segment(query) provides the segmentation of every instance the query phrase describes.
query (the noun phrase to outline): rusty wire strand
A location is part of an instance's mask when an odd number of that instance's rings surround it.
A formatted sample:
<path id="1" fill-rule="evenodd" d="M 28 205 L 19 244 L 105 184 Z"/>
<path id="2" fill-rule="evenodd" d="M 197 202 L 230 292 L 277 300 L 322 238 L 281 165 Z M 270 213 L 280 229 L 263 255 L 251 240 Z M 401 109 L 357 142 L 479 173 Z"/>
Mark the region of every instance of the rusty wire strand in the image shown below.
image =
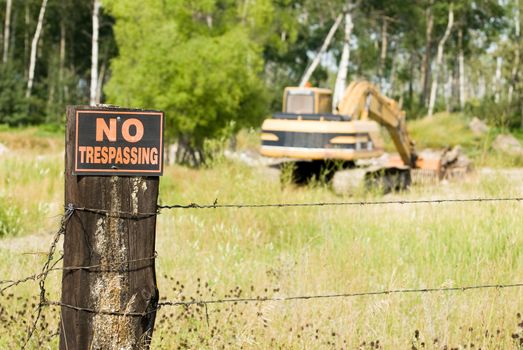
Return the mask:
<path id="1" fill-rule="evenodd" d="M 74 210 L 78 211 L 94 213 L 94 214 L 105 215 L 105 216 L 118 218 L 136 220 L 145 219 L 156 216 L 160 213 L 158 211 L 149 213 L 137 213 L 125 211 L 115 211 L 111 210 L 101 209 L 82 207 L 78 207 L 74 206 Z"/>
<path id="2" fill-rule="evenodd" d="M 65 232 L 66 226 L 67 223 L 72 216 L 74 212 L 74 207 L 70 204 L 66 209 L 64 214 L 62 217 L 59 230 L 56 233 L 50 246 L 48 255 L 46 261 L 43 266 L 39 278 L 38 276 L 40 293 L 39 298 L 39 302 L 37 306 L 36 312 L 36 316 L 32 324 L 29 328 L 27 335 L 22 344 L 21 349 L 25 349 L 33 335 L 36 330 L 42 311 L 42 310 L 46 303 L 46 295 L 45 283 L 56 248 L 60 238 Z"/>
<path id="3" fill-rule="evenodd" d="M 38 280 L 39 279 L 48 273 L 54 271 L 66 271 L 87 270 L 91 270 L 97 268 L 103 268 L 103 270 L 93 271 L 96 272 L 126 272 L 130 270 L 124 268 L 116 269 L 110 269 L 110 267 L 116 267 L 132 263 L 153 260 L 158 257 L 158 253 L 155 252 L 154 256 L 143 258 L 127 260 L 122 262 L 104 264 L 100 264 L 84 266 L 77 266 L 57 267 L 54 266 L 64 258 L 62 256 L 54 262 L 52 266 L 45 271 L 37 274 L 31 275 L 21 279 L 17 280 L 6 280 L 0 281 L 0 285 L 2 284 L 6 284 L 8 285 L 0 289 L 0 294 L 4 293 L 6 290 L 25 282 Z"/>
<path id="4" fill-rule="evenodd" d="M 34 281 L 42 277 L 44 273 L 42 272 L 40 273 L 28 276 L 18 280 L 6 280 L 0 281 L 0 285 L 4 284 L 8 285 L 0 289 L 0 295 L 2 295 L 5 291 L 22 283 L 30 281 Z M 61 268 L 55 268 L 54 266 L 63 259 L 63 255 L 60 258 L 56 260 L 53 264 L 47 271 L 51 271 L 58 270 Z"/>
<path id="5" fill-rule="evenodd" d="M 60 270 L 64 271 L 87 270 L 117 266 L 134 262 L 157 259 L 157 252 L 151 257 L 136 259 L 118 263 L 108 264 L 101 264 L 86 266 L 75 266 L 56 268 L 56 264 L 62 260 L 63 256 L 53 262 L 54 254 L 61 235 L 65 233 L 66 225 L 75 211 L 80 211 L 137 220 L 156 216 L 164 209 L 206 209 L 229 208 L 263 208 L 343 206 L 361 206 L 372 205 L 448 203 L 522 201 L 523 197 L 501 197 L 497 198 L 430 199 L 414 200 L 368 201 L 334 202 L 294 203 L 238 204 L 218 204 L 216 199 L 213 204 L 205 205 L 193 203 L 185 205 L 158 205 L 155 213 L 139 213 L 79 207 L 69 204 L 66 208 L 61 220 L 61 224 L 53 239 L 45 262 L 40 273 L 17 280 L 10 280 L 0 281 L 0 285 L 7 284 L 7 286 L 0 290 L 0 295 L 9 288 L 30 280 L 39 280 L 40 299 L 35 312 L 36 316 L 28 330 L 27 337 L 23 340 L 22 349 L 26 348 L 37 327 L 44 306 L 58 306 L 84 312 L 117 316 L 142 317 L 155 312 L 163 307 L 174 306 L 186 306 L 197 305 L 205 307 L 207 314 L 207 304 L 232 303 L 267 302 L 337 298 L 413 293 L 442 292 L 462 291 L 482 289 L 498 289 L 523 287 L 523 283 L 477 285 L 460 287 L 425 288 L 419 289 L 397 289 L 365 292 L 279 297 L 233 298 L 210 300 L 171 301 L 159 302 L 154 309 L 142 312 L 132 312 L 105 310 L 97 310 L 90 308 L 85 308 L 56 301 L 47 300 L 46 295 L 45 282 L 49 272 Z"/>
<path id="6" fill-rule="evenodd" d="M 118 316 L 143 317 L 164 307 L 175 306 L 190 306 L 195 305 L 207 307 L 206 305 L 226 303 L 248 303 L 269 302 L 310 300 L 317 299 L 340 298 L 344 298 L 368 296 L 416 293 L 452 292 L 484 289 L 497 289 L 516 288 L 523 287 L 523 283 L 512 283 L 510 284 L 490 284 L 455 287 L 427 288 L 413 289 L 396 289 L 376 291 L 332 294 L 308 295 L 281 297 L 263 297 L 241 298 L 232 298 L 209 300 L 171 301 L 167 301 L 159 302 L 157 308 L 148 311 L 140 312 L 130 312 L 106 310 L 97 310 L 90 308 L 86 308 L 54 301 L 46 301 L 46 305 L 51 306 L 59 306 L 79 311 L 91 313 Z"/>
<path id="7" fill-rule="evenodd" d="M 246 203 L 237 203 L 219 204 L 217 199 L 213 204 L 200 204 L 196 203 L 182 204 L 162 205 L 158 204 L 156 212 L 143 212 L 139 213 L 124 211 L 112 211 L 112 210 L 73 206 L 74 210 L 113 217 L 136 220 L 145 219 L 159 215 L 163 209 L 167 210 L 180 209 L 224 209 L 233 208 L 237 209 L 250 208 L 274 208 L 297 207 L 315 207 L 338 206 L 359 206 L 382 205 L 391 205 L 398 204 L 402 205 L 415 204 L 429 204 L 452 203 L 485 202 L 519 202 L 523 201 L 523 197 L 508 197 L 486 198 L 477 197 L 479 198 L 420 199 L 422 200 L 400 200 L 378 201 L 352 201 L 330 202 L 291 203 L 264 203 L 260 204 Z"/>
<path id="8" fill-rule="evenodd" d="M 333 206 L 360 206 L 377 205 L 406 204 L 452 203 L 467 202 L 488 202 L 511 201 L 523 201 L 523 197 L 500 197 L 496 198 L 478 198 L 444 199 L 432 199 L 410 200 L 369 201 L 320 202 L 304 203 L 276 203 L 254 204 L 218 204 L 216 200 L 215 203 L 202 205 L 196 203 L 192 203 L 185 205 L 159 205 L 157 206 L 159 210 L 164 209 L 208 209 L 231 208 L 266 208 L 297 207 L 310 207 Z"/>
<path id="9" fill-rule="evenodd" d="M 46 300 L 44 306 L 58 306 L 74 310 L 79 311 L 90 313 L 97 314 L 112 316 L 120 316 L 139 317 L 143 317 L 149 314 L 158 311 L 159 307 L 149 311 L 141 312 L 129 312 L 121 311 L 101 310 L 97 310 L 90 308 L 81 307 L 57 301 L 50 301 Z"/>

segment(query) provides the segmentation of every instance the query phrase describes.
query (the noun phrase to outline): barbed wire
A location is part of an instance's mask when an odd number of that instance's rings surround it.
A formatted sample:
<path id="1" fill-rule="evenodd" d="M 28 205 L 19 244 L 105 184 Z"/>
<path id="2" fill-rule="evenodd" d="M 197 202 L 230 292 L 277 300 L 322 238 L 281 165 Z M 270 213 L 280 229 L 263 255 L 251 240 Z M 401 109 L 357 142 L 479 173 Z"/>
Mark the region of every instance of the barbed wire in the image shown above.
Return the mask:
<path id="1" fill-rule="evenodd" d="M 123 211 L 118 211 L 102 209 L 91 208 L 83 207 L 79 207 L 73 206 L 75 211 L 79 211 L 92 213 L 102 215 L 109 217 L 114 217 L 118 218 L 136 220 L 145 219 L 159 215 L 158 209 L 156 212 L 144 213 L 133 212 Z M 68 204 L 71 205 L 73 204 Z"/>
<path id="2" fill-rule="evenodd" d="M 32 324 L 29 328 L 27 336 L 23 342 L 21 349 L 25 349 L 33 335 L 36 330 L 39 320 L 41 316 L 42 310 L 46 303 L 46 293 L 45 284 L 47 276 L 49 272 L 50 265 L 53 259 L 55 251 L 61 235 L 65 234 L 66 226 L 67 223 L 72 216 L 74 212 L 74 207 L 70 204 L 66 209 L 64 214 L 62 217 L 59 230 L 56 233 L 50 246 L 46 261 L 43 266 L 39 278 L 39 290 L 40 288 L 39 301 L 36 311 L 36 316 Z"/>
<path id="3" fill-rule="evenodd" d="M 28 276 L 18 280 L 6 280 L 0 281 L 0 285 L 3 284 L 8 284 L 8 285 L 0 289 L 0 294 L 4 293 L 7 290 L 20 284 L 25 282 L 38 280 L 46 274 L 53 271 L 65 271 L 86 270 L 90 270 L 98 268 L 102 269 L 93 272 L 128 272 L 133 270 L 124 268 L 111 269 L 111 267 L 116 267 L 133 263 L 138 262 L 153 260 L 158 257 L 158 253 L 155 252 L 154 256 L 143 258 L 127 260 L 122 262 L 109 263 L 84 266 L 75 266 L 59 267 L 55 267 L 57 263 L 63 259 L 63 256 L 58 259 L 54 262 L 52 266 L 45 271 L 40 273 Z"/>
<path id="4" fill-rule="evenodd" d="M 0 295 L 1 295 L 7 290 L 20 284 L 25 282 L 38 280 L 40 278 L 45 274 L 41 272 L 41 273 L 36 274 L 25 277 L 18 280 L 6 280 L 0 281 L 0 285 L 4 284 L 8 285 L 0 289 Z M 62 268 L 55 268 L 56 264 L 60 262 L 63 258 L 63 254 L 59 259 L 56 260 L 53 264 L 47 271 L 52 271 L 59 270 Z"/>
<path id="5" fill-rule="evenodd" d="M 244 204 L 240 203 L 236 204 L 218 204 L 217 200 L 212 204 L 203 204 L 192 203 L 185 205 L 180 205 L 176 204 L 172 205 L 157 205 L 158 210 L 165 209 L 208 209 L 231 208 L 271 208 L 294 207 L 311 207 L 334 206 L 358 206 L 381 205 L 387 205 L 398 204 L 402 205 L 411 204 L 427 204 L 431 203 L 436 204 L 440 203 L 487 202 L 514 201 L 518 202 L 523 201 L 523 197 L 499 197 L 497 198 L 468 198 L 432 199 L 410 200 L 369 201 L 352 201 L 330 202 L 295 203 L 276 203 L 254 204 Z"/>
<path id="6" fill-rule="evenodd" d="M 98 310 L 91 308 L 82 307 L 69 304 L 57 301 L 46 301 L 44 306 L 58 306 L 63 307 L 74 310 L 79 311 L 96 314 L 106 315 L 113 316 L 119 316 L 140 317 L 144 317 L 148 315 L 157 311 L 160 307 L 147 311 L 143 312 L 139 312 L 133 311 L 134 312 L 120 311 L 102 310 Z"/>
<path id="7" fill-rule="evenodd" d="M 263 203 L 259 204 L 253 203 L 231 203 L 219 204 L 217 199 L 211 204 L 200 204 L 196 203 L 182 204 L 172 204 L 166 205 L 158 204 L 155 212 L 141 212 L 115 211 L 106 209 L 82 207 L 77 207 L 71 204 L 68 206 L 73 206 L 74 210 L 113 217 L 135 220 L 146 219 L 160 214 L 163 209 L 167 210 L 182 209 L 222 209 L 233 208 L 237 209 L 252 208 L 275 208 L 298 207 L 316 207 L 339 206 L 366 206 L 389 205 L 437 204 L 445 203 L 496 202 L 519 202 L 523 201 L 523 197 L 499 197 L 495 198 L 481 197 L 475 198 L 451 198 L 431 199 L 409 200 L 368 201 L 350 201 L 328 202 L 283 203 Z"/>
<path id="8" fill-rule="evenodd" d="M 155 251 L 154 256 L 113 263 L 82 266 L 75 266 L 55 267 L 63 259 L 63 255 L 53 262 L 55 252 L 60 238 L 65 232 L 67 223 L 76 210 L 95 214 L 137 220 L 158 216 L 162 210 L 187 209 L 252 208 L 316 207 L 335 206 L 403 205 L 414 204 L 423 204 L 489 202 L 523 202 L 523 197 L 498 197 L 496 198 L 463 198 L 404 200 L 372 201 L 313 202 L 309 203 L 267 203 L 261 204 L 239 203 L 219 204 L 217 199 L 211 204 L 202 204 L 192 203 L 184 205 L 177 204 L 169 205 L 157 205 L 156 212 L 143 213 L 120 211 L 82 207 L 77 207 L 72 204 L 68 204 L 62 217 L 59 230 L 55 233 L 48 252 L 47 257 L 40 273 L 25 277 L 18 280 L 1 280 L 0 285 L 7 285 L 0 289 L 0 295 L 8 289 L 28 281 L 39 281 L 39 301 L 35 311 L 36 315 L 28 331 L 21 348 L 25 349 L 35 332 L 44 307 L 51 306 L 58 306 L 84 312 L 116 316 L 143 317 L 164 307 L 200 305 L 205 306 L 213 304 L 226 303 L 273 302 L 281 301 L 306 300 L 399 294 L 410 293 L 422 293 L 464 291 L 482 289 L 499 289 L 523 287 L 523 283 L 473 285 L 471 286 L 410 289 L 397 289 L 363 292 L 272 297 L 231 298 L 208 300 L 166 301 L 159 302 L 154 309 L 142 312 L 130 311 L 99 310 L 77 306 L 56 301 L 47 301 L 45 284 L 49 273 L 53 271 L 67 271 L 100 269 L 99 272 L 121 272 L 132 271 L 128 269 L 111 269 L 111 267 L 119 267 L 131 263 L 156 259 L 158 255 Z"/>
<path id="9" fill-rule="evenodd" d="M 284 301 L 322 299 L 333 298 L 344 298 L 368 296 L 414 293 L 424 293 L 465 291 L 479 289 L 499 289 L 523 287 L 523 283 L 513 283 L 511 284 L 492 284 L 457 287 L 426 288 L 416 289 L 396 289 L 376 291 L 347 293 L 311 295 L 280 297 L 268 297 L 246 298 L 231 298 L 202 301 L 169 301 L 159 302 L 158 306 L 183 306 L 208 304 L 231 303 Z"/>
<path id="10" fill-rule="evenodd" d="M 452 292 L 463 292 L 471 290 L 486 289 L 497 289 L 518 288 L 523 287 L 523 283 L 510 283 L 508 284 L 489 284 L 454 287 L 421 288 L 417 289 L 395 289 L 374 291 L 330 294 L 307 295 L 274 297 L 229 298 L 222 299 L 206 300 L 172 301 L 163 301 L 158 303 L 156 308 L 152 310 L 141 312 L 134 312 L 107 310 L 100 310 L 72 305 L 56 301 L 46 301 L 46 306 L 58 306 L 68 308 L 73 310 L 97 314 L 117 316 L 143 317 L 149 314 L 157 311 L 164 307 L 173 306 L 179 306 L 204 305 L 228 303 L 247 303 L 270 302 L 300 301 L 319 299 L 344 298 L 384 295 L 400 294 L 419 293 Z"/>

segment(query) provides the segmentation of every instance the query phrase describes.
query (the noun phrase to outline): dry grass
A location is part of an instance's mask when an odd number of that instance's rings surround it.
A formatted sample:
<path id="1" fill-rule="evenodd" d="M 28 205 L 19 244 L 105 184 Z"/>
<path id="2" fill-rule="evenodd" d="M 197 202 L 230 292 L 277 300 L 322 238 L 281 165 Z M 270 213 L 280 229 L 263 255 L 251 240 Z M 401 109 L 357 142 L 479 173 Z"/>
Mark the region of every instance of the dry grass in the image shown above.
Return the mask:
<path id="1" fill-rule="evenodd" d="M 158 221 L 158 283 L 161 297 L 168 300 L 211 299 L 235 296 L 283 296 L 379 290 L 384 289 L 452 286 L 523 281 L 523 240 L 520 202 L 463 204 L 399 205 L 366 207 L 180 210 L 164 211 Z M 200 306 L 165 308 L 158 313 L 153 343 L 153 349 L 333 349 L 459 348 L 520 349 L 522 336 L 523 289 L 413 294 L 302 301 L 210 305 L 207 310 Z M 59 213 L 62 202 L 62 157 L 59 149 L 46 151 L 42 162 L 26 162 L 35 158 L 34 151 L 22 150 L 0 160 L 0 194 L 32 219 L 20 223 L 18 234 L 0 238 L 0 279 L 20 277 L 37 271 L 45 259 L 41 254 L 23 254 L 45 251 L 51 238 L 47 233 L 57 228 L 58 219 L 51 216 Z M 217 202 L 299 202 L 340 200 L 324 185 L 281 188 L 280 184 L 265 178 L 259 170 L 220 159 L 211 168 L 197 170 L 168 166 L 161 181 L 160 197 L 163 203 Z M 386 199 L 521 195 L 521 177 L 492 174 L 473 176 L 464 181 L 431 187 L 415 188 L 406 193 L 388 195 Z M 31 316 L 37 284 L 29 283 L 11 290 L 14 296 L 0 296 L 0 348 L 17 347 Z M 47 309 L 32 348 L 56 348 L 58 338 L 50 336 L 57 330 L 59 310 Z M 50 299 L 58 299 L 61 274 L 53 273 L 48 280 Z M 49 169 L 40 176 L 30 175 L 39 169 Z M 371 194 L 357 199 L 380 199 Z M 40 205 L 47 209 L 34 212 Z"/>

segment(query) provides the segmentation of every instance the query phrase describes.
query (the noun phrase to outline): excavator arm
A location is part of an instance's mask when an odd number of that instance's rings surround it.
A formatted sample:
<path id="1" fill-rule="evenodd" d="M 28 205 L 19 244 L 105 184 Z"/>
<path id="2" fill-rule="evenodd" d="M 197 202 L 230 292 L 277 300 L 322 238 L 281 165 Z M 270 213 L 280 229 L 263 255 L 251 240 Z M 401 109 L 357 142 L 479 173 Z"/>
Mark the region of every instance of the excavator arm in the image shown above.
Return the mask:
<path id="1" fill-rule="evenodd" d="M 410 167 L 416 167 L 417 155 L 414 142 L 409 136 L 406 126 L 405 116 L 405 112 L 401 110 L 395 101 L 381 94 L 377 88 L 369 82 L 365 81 L 355 81 L 348 86 L 342 99 L 338 105 L 337 109 L 339 114 L 351 120 L 365 120 L 370 119 L 375 121 L 386 128 L 392 139 L 404 164 Z"/>

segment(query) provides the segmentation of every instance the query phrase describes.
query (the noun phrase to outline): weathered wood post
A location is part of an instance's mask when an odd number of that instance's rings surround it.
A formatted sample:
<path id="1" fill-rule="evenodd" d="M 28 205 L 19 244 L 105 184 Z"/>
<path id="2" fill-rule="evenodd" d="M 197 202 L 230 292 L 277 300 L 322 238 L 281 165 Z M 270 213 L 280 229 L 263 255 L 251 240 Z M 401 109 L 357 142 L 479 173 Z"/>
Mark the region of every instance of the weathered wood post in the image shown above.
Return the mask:
<path id="1" fill-rule="evenodd" d="M 158 298 L 155 270 L 155 231 L 159 176 L 162 172 L 163 148 L 163 112 L 135 110 L 112 107 L 75 107 L 67 107 L 67 119 L 65 165 L 65 204 L 76 208 L 65 230 L 60 331 L 60 349 L 138 349 L 147 348 L 151 338 L 156 314 L 155 310 Z"/>

